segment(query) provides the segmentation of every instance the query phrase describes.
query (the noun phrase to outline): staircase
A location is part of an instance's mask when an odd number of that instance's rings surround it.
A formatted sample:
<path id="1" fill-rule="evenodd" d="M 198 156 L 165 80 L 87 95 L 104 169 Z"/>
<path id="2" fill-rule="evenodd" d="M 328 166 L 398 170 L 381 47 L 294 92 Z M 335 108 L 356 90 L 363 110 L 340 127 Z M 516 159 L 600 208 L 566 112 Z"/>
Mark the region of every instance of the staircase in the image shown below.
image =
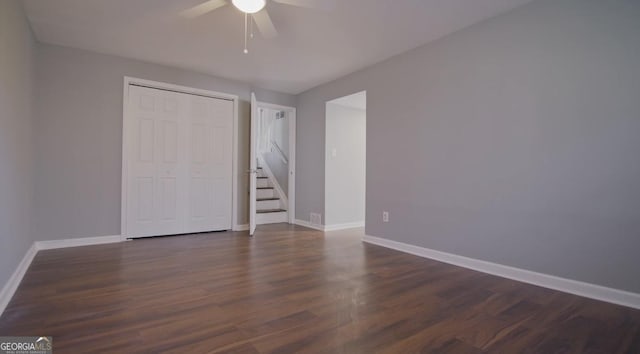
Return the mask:
<path id="1" fill-rule="evenodd" d="M 258 169 L 256 203 L 256 223 L 261 224 L 282 223 L 288 221 L 288 214 L 281 199 L 278 195 L 273 183 L 262 168 L 258 166 Z"/>

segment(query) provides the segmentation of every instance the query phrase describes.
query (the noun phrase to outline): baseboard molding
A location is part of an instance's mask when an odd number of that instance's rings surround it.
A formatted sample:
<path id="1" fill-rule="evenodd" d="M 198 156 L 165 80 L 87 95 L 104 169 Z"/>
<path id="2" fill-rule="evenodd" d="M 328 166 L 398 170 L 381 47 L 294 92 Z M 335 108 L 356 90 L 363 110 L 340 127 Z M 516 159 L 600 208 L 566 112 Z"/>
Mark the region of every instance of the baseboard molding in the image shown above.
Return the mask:
<path id="1" fill-rule="evenodd" d="M 27 251 L 20 263 L 18 265 L 16 269 L 2 289 L 0 293 L 0 315 L 3 313 L 13 296 L 24 276 L 31 263 L 38 251 L 34 242 Z"/>
<path id="2" fill-rule="evenodd" d="M 321 231 L 325 231 L 323 225 L 319 225 L 313 224 L 307 221 L 303 220 L 295 219 L 295 224 L 301 226 L 316 230 Z"/>
<path id="3" fill-rule="evenodd" d="M 301 226 L 324 232 L 335 231 L 356 228 L 360 228 L 365 226 L 365 222 L 345 223 L 341 224 L 325 225 L 321 225 L 313 224 L 305 220 L 295 219 L 295 224 Z"/>
<path id="4" fill-rule="evenodd" d="M 349 229 L 357 228 L 361 228 L 365 226 L 365 221 L 360 221 L 362 222 L 344 223 L 340 224 L 324 225 L 324 231 L 335 231 Z"/>
<path id="5" fill-rule="evenodd" d="M 30 247 L 14 272 L 2 289 L 0 293 L 0 315 L 3 313 L 17 289 L 25 274 L 37 253 L 41 250 L 45 250 L 72 247 L 104 244 L 122 242 L 120 234 L 115 236 L 107 236 L 69 239 L 45 241 L 35 241 Z"/>
<path id="6" fill-rule="evenodd" d="M 247 224 L 244 224 L 240 225 L 235 225 L 232 229 L 232 231 L 245 231 L 249 230 L 249 225 Z"/>
<path id="7" fill-rule="evenodd" d="M 633 308 L 640 309 L 640 294 L 630 292 L 574 280 L 559 277 L 475 259 L 403 243 L 368 235 L 363 237 L 364 242 L 388 248 L 426 258 L 486 273 L 555 290 Z"/>
<path id="8" fill-rule="evenodd" d="M 61 240 L 41 241 L 36 241 L 35 244 L 37 250 L 44 250 L 64 248 L 82 246 L 95 245 L 113 243 L 121 242 L 123 238 L 119 235 L 115 235 L 113 236 L 90 237 L 86 238 L 66 239 Z"/>

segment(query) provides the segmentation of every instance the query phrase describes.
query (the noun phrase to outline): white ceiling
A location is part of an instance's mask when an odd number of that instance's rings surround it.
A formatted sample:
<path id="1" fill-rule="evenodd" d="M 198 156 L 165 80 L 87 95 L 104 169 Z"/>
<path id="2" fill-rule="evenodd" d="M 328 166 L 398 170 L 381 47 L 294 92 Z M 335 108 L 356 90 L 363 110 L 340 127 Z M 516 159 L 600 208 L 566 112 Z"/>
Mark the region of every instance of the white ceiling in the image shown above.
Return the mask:
<path id="1" fill-rule="evenodd" d="M 366 91 L 363 91 L 346 96 L 332 100 L 326 103 L 330 103 L 348 107 L 362 110 L 366 110 Z"/>
<path id="2" fill-rule="evenodd" d="M 228 5 L 196 19 L 187 20 L 177 15 L 180 11 L 200 3 L 205 0 L 25 0 L 25 10 L 39 41 L 174 66 L 249 83 L 259 87 L 295 94 L 340 77 L 521 5 L 531 0 L 337 0 L 333 10 L 308 9 L 284 5 L 268 1 L 267 8 L 279 32 L 278 38 L 266 40 L 257 35 L 249 44 L 250 54 L 243 54 L 243 15 L 232 6 Z"/>

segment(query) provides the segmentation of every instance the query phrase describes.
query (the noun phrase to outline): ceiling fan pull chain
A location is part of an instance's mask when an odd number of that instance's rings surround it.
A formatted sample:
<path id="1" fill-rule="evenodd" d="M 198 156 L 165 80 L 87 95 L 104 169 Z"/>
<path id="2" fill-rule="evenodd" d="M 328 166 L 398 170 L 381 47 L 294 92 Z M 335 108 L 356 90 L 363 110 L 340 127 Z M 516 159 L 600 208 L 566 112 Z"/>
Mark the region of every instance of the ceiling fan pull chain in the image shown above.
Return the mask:
<path id="1" fill-rule="evenodd" d="M 248 15 L 245 11 L 244 31 L 244 53 L 246 54 L 248 53 L 247 44 L 247 23 Z"/>
<path id="2" fill-rule="evenodd" d="M 250 38 L 253 39 L 254 37 L 254 21 L 252 16 L 249 20 L 250 32 Z"/>

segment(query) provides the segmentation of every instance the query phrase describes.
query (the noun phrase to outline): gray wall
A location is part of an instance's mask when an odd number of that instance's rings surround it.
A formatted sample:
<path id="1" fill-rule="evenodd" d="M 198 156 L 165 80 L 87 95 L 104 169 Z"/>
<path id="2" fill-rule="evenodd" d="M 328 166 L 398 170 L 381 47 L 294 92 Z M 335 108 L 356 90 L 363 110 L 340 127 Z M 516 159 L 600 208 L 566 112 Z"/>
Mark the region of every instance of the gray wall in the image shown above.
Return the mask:
<path id="1" fill-rule="evenodd" d="M 325 101 L 367 89 L 367 234 L 460 255 L 640 293 L 640 93 L 640 2 L 632 0 L 539 0 L 369 68 L 298 95 L 298 219 L 308 219 L 309 211 L 324 211 L 324 123 Z M 382 210 L 390 211 L 390 223 L 382 224 Z"/>
<path id="2" fill-rule="evenodd" d="M 36 181 L 36 217 L 35 236 L 41 240 L 62 239 L 120 234 L 122 117 L 123 77 L 128 76 L 223 92 L 237 95 L 241 98 L 239 127 L 240 139 L 238 144 L 240 163 L 238 168 L 239 224 L 248 222 L 248 179 L 244 172 L 248 167 L 249 124 L 251 87 L 246 84 L 173 68 L 79 50 L 49 45 L 41 45 L 37 65 L 37 92 L 38 98 L 36 120 L 37 162 Z M 295 97 L 258 89 L 257 94 L 261 101 L 285 105 L 295 106 Z"/>
<path id="3" fill-rule="evenodd" d="M 352 223 L 364 223 L 365 219 L 366 153 L 366 111 L 333 103 L 327 103 L 326 110 L 326 126 L 325 163 L 325 225 L 332 225 Z M 336 155 L 332 156 L 334 148 Z"/>
<path id="4" fill-rule="evenodd" d="M 0 0 L 0 289 L 4 286 L 33 242 L 31 227 L 33 212 L 33 173 L 34 169 L 32 108 L 34 101 L 34 75 L 35 71 L 34 60 L 36 49 L 32 34 L 24 16 L 20 2 L 12 0 Z"/>

